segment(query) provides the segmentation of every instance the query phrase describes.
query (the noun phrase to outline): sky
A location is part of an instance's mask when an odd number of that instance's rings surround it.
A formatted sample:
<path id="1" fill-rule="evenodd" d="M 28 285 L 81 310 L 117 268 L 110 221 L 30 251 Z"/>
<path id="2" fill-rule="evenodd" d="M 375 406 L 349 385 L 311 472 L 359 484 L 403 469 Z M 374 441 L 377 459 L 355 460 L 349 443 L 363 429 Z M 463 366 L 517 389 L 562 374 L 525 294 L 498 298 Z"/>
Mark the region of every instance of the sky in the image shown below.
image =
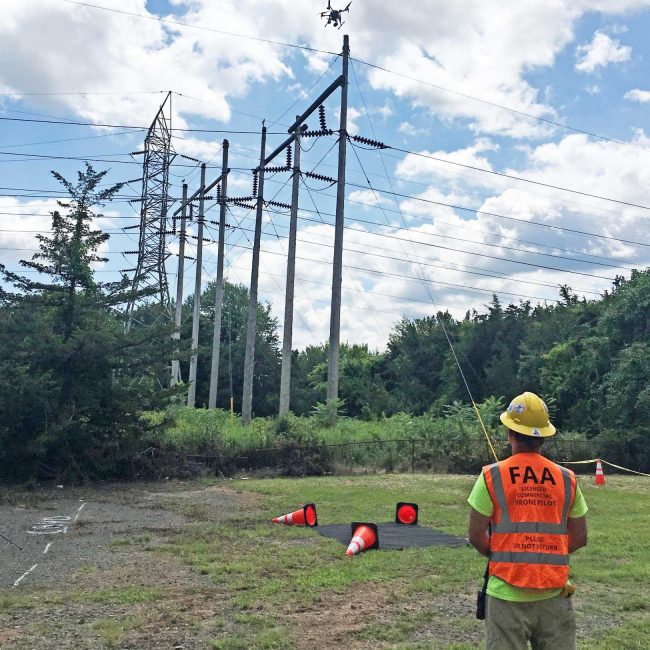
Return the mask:
<path id="1" fill-rule="evenodd" d="M 268 128 L 267 153 L 286 140 L 288 127 L 340 73 L 343 34 L 351 39 L 347 132 L 386 144 L 381 150 L 351 140 L 347 146 L 341 340 L 383 350 L 400 318 L 421 318 L 446 309 L 459 319 L 470 309 L 484 314 L 495 292 L 502 304 L 551 304 L 559 299 L 559 285 L 568 285 L 581 297 L 597 299 L 616 277 L 650 266 L 650 84 L 648 80 L 650 0 L 457 1 L 429 0 L 409 4 L 354 0 L 339 31 L 319 16 L 327 2 L 275 0 L 116 0 L 85 3 L 68 0 L 3 0 L 0 35 L 0 261 L 14 271 L 37 250 L 36 234 L 47 232 L 61 187 L 49 172 L 54 169 L 72 181 L 88 159 L 96 170 L 107 170 L 106 185 L 129 180 L 96 223 L 112 236 L 102 249 L 109 261 L 96 266 L 97 278 L 108 281 L 136 265 L 138 202 L 141 192 L 143 138 L 167 93 L 171 91 L 174 160 L 170 173 L 171 210 L 178 208 L 184 179 L 193 193 L 199 186 L 198 160 L 206 163 L 208 183 L 220 173 L 223 139 L 229 140 L 229 196 L 251 195 L 252 171 L 259 159 L 262 119 Z M 336 185 L 303 175 L 300 188 L 293 344 L 300 349 L 327 341 L 329 330 Z M 270 304 L 282 333 L 289 224 L 287 210 L 267 205 L 263 222 L 258 298 Z M 246 285 L 250 283 L 254 215 L 249 209 L 229 206 L 225 278 Z M 301 171 L 336 177 L 338 148 L 337 135 L 302 139 Z M 264 199 L 290 203 L 290 173 L 267 173 Z M 167 269 L 171 294 L 176 290 L 178 238 L 167 237 Z M 216 277 L 216 245 L 211 241 L 204 246 L 203 284 Z M 340 93 L 336 92 L 324 103 L 327 128 L 339 129 Z M 217 238 L 218 205 L 207 202 L 207 239 Z M 194 291 L 196 263 L 186 259 L 184 297 Z M 189 239 L 187 254 L 195 257 L 196 240 Z M 317 114 L 307 120 L 310 129 L 319 129 Z"/>

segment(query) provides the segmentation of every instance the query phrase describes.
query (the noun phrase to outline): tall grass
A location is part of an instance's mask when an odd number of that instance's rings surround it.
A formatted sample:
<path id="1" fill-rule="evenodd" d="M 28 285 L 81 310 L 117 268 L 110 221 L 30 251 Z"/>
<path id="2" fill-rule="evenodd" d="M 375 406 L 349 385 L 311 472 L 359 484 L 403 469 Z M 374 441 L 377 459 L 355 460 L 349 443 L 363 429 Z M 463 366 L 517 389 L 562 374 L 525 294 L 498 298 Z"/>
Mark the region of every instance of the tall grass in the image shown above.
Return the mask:
<path id="1" fill-rule="evenodd" d="M 156 428 L 150 443 L 164 452 L 205 457 L 217 470 L 227 473 L 236 470 L 275 470 L 282 474 L 313 475 L 336 473 L 343 471 L 407 471 L 411 469 L 445 471 L 475 471 L 493 458 L 479 423 L 472 411 L 464 405 L 454 403 L 443 417 L 415 416 L 405 413 L 370 421 L 339 418 L 335 427 L 327 427 L 327 419 L 319 416 L 298 417 L 291 414 L 278 418 L 257 418 L 247 427 L 242 426 L 241 420 L 225 411 L 174 407 L 165 412 L 146 413 L 144 417 Z M 570 434 L 571 446 L 553 441 L 548 454 L 558 459 L 583 458 L 591 452 L 589 443 L 579 434 Z M 497 423 L 498 406 L 490 405 L 492 413 L 484 408 L 484 420 L 497 455 L 502 458 L 508 455 L 508 446 L 503 430 Z"/>

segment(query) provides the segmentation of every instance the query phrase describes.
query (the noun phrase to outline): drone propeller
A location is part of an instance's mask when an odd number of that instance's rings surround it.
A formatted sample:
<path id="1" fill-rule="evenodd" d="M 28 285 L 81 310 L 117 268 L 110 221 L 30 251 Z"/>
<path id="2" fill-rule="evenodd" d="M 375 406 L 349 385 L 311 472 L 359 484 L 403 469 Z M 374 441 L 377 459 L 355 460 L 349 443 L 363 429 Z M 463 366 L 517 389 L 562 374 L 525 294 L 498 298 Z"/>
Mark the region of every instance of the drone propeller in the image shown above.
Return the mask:
<path id="1" fill-rule="evenodd" d="M 349 11 L 349 8 L 352 3 L 352 0 L 351 0 L 345 8 L 346 9 L 340 10 L 343 11 Z"/>

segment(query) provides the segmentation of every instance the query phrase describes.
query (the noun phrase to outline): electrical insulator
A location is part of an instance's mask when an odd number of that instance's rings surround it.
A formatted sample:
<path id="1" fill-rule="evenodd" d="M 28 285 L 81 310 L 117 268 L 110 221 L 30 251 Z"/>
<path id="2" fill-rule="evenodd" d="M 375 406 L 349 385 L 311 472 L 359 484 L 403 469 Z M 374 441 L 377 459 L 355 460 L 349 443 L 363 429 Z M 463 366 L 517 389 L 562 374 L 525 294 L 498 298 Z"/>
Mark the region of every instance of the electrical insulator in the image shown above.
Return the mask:
<path id="1" fill-rule="evenodd" d="M 303 132 L 302 137 L 318 137 L 328 135 L 334 135 L 334 131 L 331 129 L 323 129 L 316 131 L 307 131 Z"/>
<path id="2" fill-rule="evenodd" d="M 324 106 L 321 104 L 318 109 L 319 113 L 319 119 L 321 130 L 323 131 L 327 130 L 325 111 Z"/>
<path id="3" fill-rule="evenodd" d="M 284 166 L 280 167 L 267 167 L 263 170 L 266 172 L 273 173 L 290 171 L 292 167 L 288 166 Z"/>
<path id="4" fill-rule="evenodd" d="M 242 201 L 236 200 L 234 200 L 233 203 L 236 206 L 251 209 L 256 209 L 256 205 L 253 205 Z"/>
<path id="5" fill-rule="evenodd" d="M 292 154 L 291 147 L 287 145 L 286 160 L 286 166 L 289 170 L 290 169 L 292 165 Z"/>
<path id="6" fill-rule="evenodd" d="M 320 180 L 324 182 L 333 183 L 337 183 L 336 179 L 326 176 L 307 171 L 302 173 L 306 176 L 313 179 Z"/>
<path id="7" fill-rule="evenodd" d="M 290 205 L 272 200 L 268 200 L 270 201 L 265 201 L 266 206 L 272 206 L 287 209 L 291 209 L 291 205 Z"/>
<path id="8" fill-rule="evenodd" d="M 362 143 L 375 148 L 384 149 L 388 148 L 388 146 L 381 142 L 367 138 L 357 135 L 353 135 L 355 136 L 351 136 L 352 140 Z"/>
<path id="9" fill-rule="evenodd" d="M 258 172 L 254 170 L 253 175 L 253 182 L 252 195 L 253 197 L 257 197 L 258 185 Z"/>

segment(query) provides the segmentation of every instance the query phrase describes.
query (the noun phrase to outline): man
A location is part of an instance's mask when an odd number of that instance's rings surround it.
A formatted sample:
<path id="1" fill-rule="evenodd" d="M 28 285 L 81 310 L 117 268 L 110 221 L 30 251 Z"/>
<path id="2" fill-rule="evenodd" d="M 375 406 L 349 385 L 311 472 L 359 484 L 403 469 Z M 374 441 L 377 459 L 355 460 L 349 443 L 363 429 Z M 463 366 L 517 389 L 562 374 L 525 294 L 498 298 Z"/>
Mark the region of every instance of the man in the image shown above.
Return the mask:
<path id="1" fill-rule="evenodd" d="M 576 646 L 574 613 L 570 597 L 574 588 L 568 581 L 569 554 L 587 543 L 586 513 L 587 507 L 573 472 L 550 461 L 539 452 L 545 437 L 553 436 L 557 430 L 550 422 L 546 405 L 536 394 L 527 392 L 514 398 L 500 419 L 507 428 L 512 455 L 509 459 L 484 467 L 468 499 L 471 508 L 469 523 L 469 542 L 482 554 L 489 558 L 486 624 L 488 650 L 524 650 L 531 643 L 533 650 L 574 650 Z"/>

